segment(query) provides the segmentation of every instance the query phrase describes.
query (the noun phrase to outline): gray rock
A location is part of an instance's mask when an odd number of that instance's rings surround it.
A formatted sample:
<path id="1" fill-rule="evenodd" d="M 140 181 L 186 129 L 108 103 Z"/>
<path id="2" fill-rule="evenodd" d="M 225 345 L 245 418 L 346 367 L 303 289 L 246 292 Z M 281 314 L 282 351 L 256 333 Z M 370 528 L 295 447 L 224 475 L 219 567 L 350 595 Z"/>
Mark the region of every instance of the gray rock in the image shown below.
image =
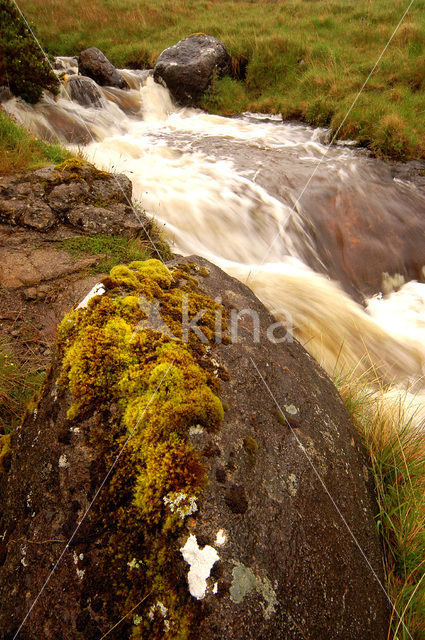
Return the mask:
<path id="1" fill-rule="evenodd" d="M 98 108 L 102 108 L 103 98 L 100 88 L 93 79 L 86 76 L 72 76 L 67 80 L 66 87 L 70 95 L 71 99 L 83 106 L 88 106 Z"/>
<path id="2" fill-rule="evenodd" d="M 91 77 L 99 86 L 111 86 L 123 89 L 129 89 L 129 86 L 123 77 L 101 51 L 94 46 L 81 52 L 78 59 L 78 70 L 81 75 Z"/>
<path id="3" fill-rule="evenodd" d="M 39 231 L 47 231 L 55 225 L 56 221 L 56 216 L 49 206 L 41 200 L 30 201 L 32 200 L 26 202 L 26 210 L 19 221 L 21 226 L 23 225 Z"/>
<path id="4" fill-rule="evenodd" d="M 126 203 L 127 204 L 131 203 L 132 193 L 132 183 L 130 179 L 123 174 L 114 174 L 114 179 L 110 178 L 102 180 L 97 179 L 93 181 L 90 192 L 93 199 L 106 202 L 108 203 L 113 201 Z"/>
<path id="5" fill-rule="evenodd" d="M 61 213 L 67 211 L 78 202 L 82 201 L 89 193 L 89 185 L 85 182 L 72 182 L 68 183 L 63 183 L 58 185 L 53 188 L 48 197 L 48 203 L 53 210 Z"/>
<path id="6" fill-rule="evenodd" d="M 224 43 L 210 36 L 204 35 L 196 35 L 185 38 L 162 52 L 158 58 L 154 70 L 154 78 L 156 82 L 161 83 L 168 88 L 176 102 L 184 106 L 198 105 L 214 74 L 218 77 L 231 73 L 232 69 L 231 62 L 231 57 L 227 51 Z"/>
<path id="7" fill-rule="evenodd" d="M 125 209 L 125 213 L 120 214 L 115 211 L 109 209 L 88 205 L 80 205 L 67 212 L 67 219 L 72 226 L 79 228 L 90 234 L 100 233 L 107 234 L 117 234 L 125 230 L 140 231 L 144 228 L 136 221 L 133 219 L 133 215 L 131 207 Z"/>

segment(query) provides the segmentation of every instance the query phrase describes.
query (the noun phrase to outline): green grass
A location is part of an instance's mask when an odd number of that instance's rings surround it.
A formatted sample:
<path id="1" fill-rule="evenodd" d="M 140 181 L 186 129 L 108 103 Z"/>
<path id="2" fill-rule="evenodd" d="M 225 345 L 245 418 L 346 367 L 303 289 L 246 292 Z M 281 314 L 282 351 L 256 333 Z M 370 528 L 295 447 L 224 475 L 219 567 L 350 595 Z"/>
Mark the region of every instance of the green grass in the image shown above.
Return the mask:
<path id="1" fill-rule="evenodd" d="M 0 174 L 5 174 L 23 170 L 34 169 L 50 164 L 56 164 L 63 161 L 69 154 L 64 148 L 58 145 L 48 144 L 34 137 L 16 123 L 5 113 L 0 108 Z"/>
<path id="2" fill-rule="evenodd" d="M 204 107 L 223 114 L 234 114 L 244 110 L 279 113 L 285 118 L 298 118 L 315 125 L 329 126 L 336 131 L 407 7 L 407 0 L 252 0 L 94 0 L 88 4 L 80 0 L 22 0 L 21 8 L 36 25 L 42 41 L 51 54 L 75 55 L 88 46 L 99 46 L 117 66 L 145 67 L 153 65 L 158 55 L 164 48 L 193 33 L 204 32 L 223 39 L 236 63 L 244 57 L 249 59 L 245 81 L 225 80 L 217 83 L 204 102 Z M 339 132 L 340 138 L 354 138 L 377 154 L 405 159 L 425 157 L 425 108 L 423 98 L 425 84 L 425 0 L 416 0 L 363 93 Z"/>
<path id="3" fill-rule="evenodd" d="M 375 483 L 379 509 L 377 523 L 384 542 L 387 589 L 394 606 L 392 613 L 390 637 L 396 640 L 424 640 L 425 636 L 425 440 L 422 433 L 415 425 L 423 421 L 424 417 L 409 410 L 407 397 L 401 400 L 388 394 L 389 388 L 381 387 L 376 379 L 371 380 L 367 375 L 358 379 L 355 374 L 335 380 L 338 388 L 350 412 L 362 438 L 369 457 L 370 467 Z"/>
<path id="4" fill-rule="evenodd" d="M 137 260 L 145 260 L 149 258 L 158 258 L 158 256 L 153 250 L 151 245 L 147 241 L 136 238 L 131 240 L 122 236 L 106 235 L 99 235 L 95 236 L 81 236 L 74 238 L 68 239 L 62 242 L 62 247 L 74 256 L 93 255 L 104 255 L 92 269 L 92 273 L 108 273 L 114 266 Z M 170 258 L 170 253 L 167 245 L 157 236 L 157 232 L 154 232 L 154 241 L 163 259 Z"/>
<path id="5" fill-rule="evenodd" d="M 22 362 L 15 356 L 12 346 L 4 339 L 0 339 L 0 435 L 3 433 L 9 433 L 19 422 L 23 414 L 26 405 L 28 401 L 39 389 L 44 378 L 44 370 L 39 369 L 27 362 Z"/>

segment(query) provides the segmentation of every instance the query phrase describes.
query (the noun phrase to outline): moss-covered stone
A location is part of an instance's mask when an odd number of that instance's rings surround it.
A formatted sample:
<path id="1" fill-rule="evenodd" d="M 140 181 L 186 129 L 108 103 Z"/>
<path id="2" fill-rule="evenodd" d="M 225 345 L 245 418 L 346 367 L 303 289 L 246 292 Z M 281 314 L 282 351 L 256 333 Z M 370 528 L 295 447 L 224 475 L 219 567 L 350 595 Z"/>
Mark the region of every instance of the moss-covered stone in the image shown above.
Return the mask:
<path id="1" fill-rule="evenodd" d="M 0 473 L 7 471 L 8 463 L 8 458 L 9 460 L 11 450 L 10 445 L 11 434 L 7 434 L 0 437 Z"/>
<path id="2" fill-rule="evenodd" d="M 110 178 L 111 174 L 107 172 L 98 169 L 92 164 L 87 161 L 77 157 L 73 157 L 65 160 L 59 164 L 55 165 L 55 169 L 61 172 L 68 173 L 70 174 L 68 178 L 70 180 L 80 180 L 87 177 L 87 173 L 91 174 L 92 179 Z"/>
<path id="3" fill-rule="evenodd" d="M 87 307 L 74 310 L 64 318 L 59 328 L 59 352 L 62 364 L 59 386 L 71 393 L 71 402 L 67 415 L 69 420 L 82 422 L 97 412 L 99 418 L 89 437 L 103 453 L 106 469 L 125 442 L 129 439 L 109 486 L 108 498 L 100 507 L 105 527 L 109 527 L 110 512 L 117 513 L 103 570 L 116 594 L 117 616 L 124 615 L 146 596 L 146 601 L 137 606 L 131 637 L 187 639 L 196 608 L 176 572 L 172 542 L 184 525 L 184 517 L 198 510 L 196 503 L 207 483 L 206 471 L 188 438 L 189 428 L 200 425 L 209 432 L 218 429 L 223 418 L 223 407 L 217 395 L 219 383 L 209 359 L 207 349 L 194 332 L 189 332 L 187 344 L 182 341 L 182 313 L 185 304 L 189 322 L 200 310 L 206 310 L 197 324 L 205 336 L 213 337 L 217 304 L 203 293 L 188 269 L 168 268 L 156 259 L 114 267 L 104 282 L 106 292 L 89 300 Z M 154 304 L 172 335 L 155 330 L 149 324 L 148 303 Z M 110 406 L 118 409 L 111 420 Z"/>

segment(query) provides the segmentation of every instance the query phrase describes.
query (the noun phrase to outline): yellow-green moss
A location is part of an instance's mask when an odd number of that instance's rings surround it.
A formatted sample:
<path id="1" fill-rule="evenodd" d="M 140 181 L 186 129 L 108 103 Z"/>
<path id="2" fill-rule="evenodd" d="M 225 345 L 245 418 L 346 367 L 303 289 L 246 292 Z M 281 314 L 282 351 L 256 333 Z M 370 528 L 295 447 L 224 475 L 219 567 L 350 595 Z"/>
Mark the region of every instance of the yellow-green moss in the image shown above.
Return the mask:
<path id="1" fill-rule="evenodd" d="M 10 445 L 11 438 L 11 434 L 7 434 L 0 437 L 0 473 L 6 471 L 5 467 L 3 463 L 11 450 Z"/>
<path id="2" fill-rule="evenodd" d="M 67 172 L 76 178 L 80 177 L 81 173 L 85 170 L 89 169 L 93 178 L 109 178 L 112 174 L 98 169 L 92 164 L 87 161 L 77 157 L 71 157 L 56 165 L 55 164 L 55 169 L 62 172 Z"/>
<path id="3" fill-rule="evenodd" d="M 116 614 L 125 613 L 147 594 L 146 602 L 138 607 L 131 638 L 186 640 L 195 612 L 195 602 L 175 574 L 175 535 L 184 525 L 184 515 L 168 506 L 173 496 L 179 496 L 185 508 L 196 503 L 207 482 L 206 472 L 197 452 L 188 439 L 189 427 L 200 425 L 209 432 L 218 429 L 223 418 L 223 407 L 217 395 L 219 384 L 204 344 L 191 332 L 186 343 L 182 342 L 182 305 L 186 304 L 189 322 L 200 310 L 207 310 L 197 324 L 201 331 L 212 340 L 214 336 L 216 312 L 224 310 L 200 290 L 190 268 L 184 265 L 170 270 L 156 259 L 114 267 L 104 282 L 106 293 L 92 298 L 85 309 L 76 309 L 65 317 L 59 328 L 59 350 L 62 360 L 60 385 L 68 389 L 72 398 L 67 417 L 71 420 L 98 416 L 90 437 L 104 452 L 105 459 L 109 462 L 115 451 L 131 435 L 124 455 L 109 488 L 109 499 L 114 506 L 105 507 L 105 526 L 110 526 L 111 507 L 116 515 L 108 552 L 110 581 L 120 605 Z M 146 301 L 153 302 L 173 335 L 162 333 L 149 326 Z M 158 601 L 167 609 L 167 631 L 160 608 L 154 609 Z M 112 405 L 116 408 L 112 419 L 110 409 Z"/>

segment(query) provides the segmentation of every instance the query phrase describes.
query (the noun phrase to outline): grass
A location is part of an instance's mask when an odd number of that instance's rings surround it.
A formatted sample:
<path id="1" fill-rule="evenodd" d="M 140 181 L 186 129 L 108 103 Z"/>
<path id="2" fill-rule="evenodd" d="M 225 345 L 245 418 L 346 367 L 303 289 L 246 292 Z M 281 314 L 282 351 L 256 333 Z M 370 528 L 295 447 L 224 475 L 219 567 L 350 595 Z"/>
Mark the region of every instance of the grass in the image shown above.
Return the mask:
<path id="1" fill-rule="evenodd" d="M 15 355 L 11 345 L 6 339 L 0 339 L 0 434 L 11 432 L 15 426 L 19 423 L 28 400 L 38 391 L 44 378 L 44 370 L 39 369 L 34 365 L 29 362 L 22 362 Z"/>
<path id="2" fill-rule="evenodd" d="M 217 82 L 203 103 L 205 108 L 228 115 L 247 110 L 282 114 L 284 118 L 301 119 L 313 125 L 329 126 L 336 131 L 407 7 L 407 0 L 252 0 L 94 0 L 88 4 L 78 0 L 65 3 L 60 0 L 22 0 L 21 8 L 36 25 L 41 39 L 51 54 L 75 55 L 88 46 L 99 46 L 116 65 L 141 68 L 153 66 L 158 55 L 164 48 L 193 33 L 204 32 L 223 39 L 234 59 L 235 67 L 244 59 L 248 60 L 245 79 L 241 81 L 227 79 Z M 338 137 L 355 139 L 378 155 L 404 159 L 425 157 L 425 109 L 423 99 L 425 84 L 425 0 L 416 0 L 358 101 L 341 128 Z"/>
<path id="3" fill-rule="evenodd" d="M 34 137 L 23 128 L 14 122 L 12 118 L 5 113 L 0 109 L 0 174 L 7 174 L 19 171 L 34 169 L 50 164 L 56 164 L 61 162 L 70 155 L 64 148 L 58 145 L 47 144 L 39 139 Z"/>
<path id="4" fill-rule="evenodd" d="M 108 273 L 114 266 L 131 262 L 137 260 L 144 260 L 159 256 L 152 250 L 152 245 L 145 240 L 139 238 L 131 239 L 116 235 L 92 235 L 88 236 L 80 236 L 62 241 L 62 247 L 71 254 L 75 256 L 92 255 L 104 255 L 93 268 L 93 273 Z M 168 259 L 171 255 L 167 245 L 159 236 L 158 232 L 154 232 L 154 241 L 161 255 L 162 259 Z"/>
<path id="5" fill-rule="evenodd" d="M 409 395 L 398 397 L 375 378 L 371 380 L 369 374 L 357 378 L 355 373 L 336 380 L 337 386 L 350 412 L 363 440 L 370 462 L 370 467 L 375 483 L 379 508 L 378 527 L 384 542 L 387 589 L 394 606 L 391 619 L 391 630 L 388 637 L 397 640 L 423 640 L 425 636 L 425 439 L 420 427 L 425 418 L 409 404 Z"/>

